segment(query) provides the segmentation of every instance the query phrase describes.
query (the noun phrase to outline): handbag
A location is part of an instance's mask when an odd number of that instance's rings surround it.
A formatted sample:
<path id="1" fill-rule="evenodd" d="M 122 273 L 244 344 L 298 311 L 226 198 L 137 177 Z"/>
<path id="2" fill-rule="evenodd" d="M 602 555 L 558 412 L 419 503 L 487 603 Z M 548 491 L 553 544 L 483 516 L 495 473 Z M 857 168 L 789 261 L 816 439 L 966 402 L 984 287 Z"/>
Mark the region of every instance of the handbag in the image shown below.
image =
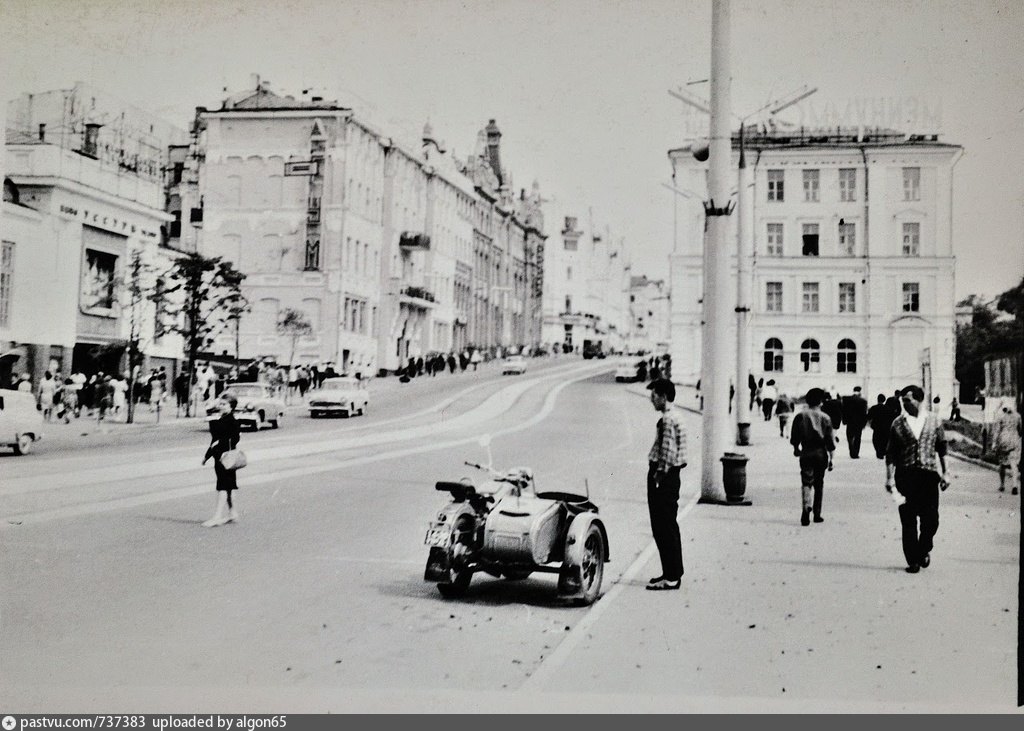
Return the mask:
<path id="1" fill-rule="evenodd" d="M 236 448 L 227 451 L 222 454 L 220 458 L 220 462 L 223 468 L 234 471 L 244 468 L 247 464 L 247 459 L 245 453 L 241 450 Z"/>

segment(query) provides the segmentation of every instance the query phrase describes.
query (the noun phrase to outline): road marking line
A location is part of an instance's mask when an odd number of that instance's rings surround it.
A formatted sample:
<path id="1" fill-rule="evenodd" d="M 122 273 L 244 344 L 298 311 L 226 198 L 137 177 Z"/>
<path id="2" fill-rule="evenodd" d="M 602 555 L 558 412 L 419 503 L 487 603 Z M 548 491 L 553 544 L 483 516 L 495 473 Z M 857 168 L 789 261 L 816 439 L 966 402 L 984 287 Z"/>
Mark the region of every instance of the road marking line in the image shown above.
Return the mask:
<path id="1" fill-rule="evenodd" d="M 558 672 L 568 657 L 597 622 L 603 613 L 652 558 L 656 550 L 656 544 L 652 540 L 615 583 L 613 587 L 593 605 L 556 648 L 554 652 L 544 658 L 537 668 L 520 686 L 519 691 L 544 691 L 550 689 L 549 683 Z M 682 521 L 698 502 L 700 495 L 699 489 L 678 515 L 677 522 Z"/>

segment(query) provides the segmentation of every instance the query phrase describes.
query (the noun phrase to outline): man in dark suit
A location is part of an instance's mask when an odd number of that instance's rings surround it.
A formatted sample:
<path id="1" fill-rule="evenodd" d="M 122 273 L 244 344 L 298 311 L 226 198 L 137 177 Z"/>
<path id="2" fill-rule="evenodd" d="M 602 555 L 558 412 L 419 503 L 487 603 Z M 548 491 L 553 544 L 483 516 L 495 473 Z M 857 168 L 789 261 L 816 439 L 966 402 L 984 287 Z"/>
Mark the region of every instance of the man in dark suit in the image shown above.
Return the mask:
<path id="1" fill-rule="evenodd" d="M 846 437 L 848 444 L 851 459 L 859 459 L 862 432 L 867 422 L 867 415 L 868 407 L 867 402 L 861 394 L 861 387 L 854 387 L 852 395 L 844 397 L 842 401 L 842 417 L 846 425 Z"/>

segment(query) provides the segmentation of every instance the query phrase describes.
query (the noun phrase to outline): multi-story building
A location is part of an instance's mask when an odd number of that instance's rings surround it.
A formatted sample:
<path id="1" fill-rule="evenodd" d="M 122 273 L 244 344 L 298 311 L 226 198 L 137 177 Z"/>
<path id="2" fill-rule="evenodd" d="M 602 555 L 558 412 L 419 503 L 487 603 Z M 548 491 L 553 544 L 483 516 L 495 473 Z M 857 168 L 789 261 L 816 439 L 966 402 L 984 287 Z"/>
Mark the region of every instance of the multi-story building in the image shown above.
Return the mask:
<path id="1" fill-rule="evenodd" d="M 670 298 L 668 286 L 665 280 L 652 280 L 642 275 L 630 277 L 630 286 L 629 306 L 631 321 L 630 334 L 627 350 L 633 352 L 643 351 L 654 353 L 668 352 L 670 336 Z"/>
<path id="2" fill-rule="evenodd" d="M 199 251 L 228 259 L 246 275 L 242 290 L 254 309 L 242 318 L 236 338 L 227 332 L 213 348 L 245 358 L 265 358 L 281 363 L 333 362 L 340 371 L 365 374 L 396 371 L 409 360 L 433 352 L 459 351 L 468 346 L 530 344 L 526 262 L 531 262 L 531 293 L 537 280 L 536 252 L 544 237 L 535 226 L 537 216 L 527 217 L 472 176 L 472 167 L 455 160 L 435 138 L 428 124 L 418 153 L 404 147 L 336 103 L 317 97 L 281 97 L 259 82 L 250 90 L 226 99 L 219 110 L 197 109 L 195 142 L 189 156 L 200 160 L 199 209 L 189 215 L 202 226 Z M 277 333 L 277 322 L 284 309 L 301 310 L 314 327 L 311 335 L 299 339 L 293 355 L 289 336 Z"/>
<path id="3" fill-rule="evenodd" d="M 631 329 L 628 298 L 630 271 L 623 244 L 613 244 L 610 236 L 593 231 L 588 235 L 578 228 L 578 218 L 566 215 L 561 233 L 561 247 L 548 247 L 545 253 L 546 278 L 545 282 L 543 342 L 562 352 L 581 352 L 592 347 L 605 351 L 618 351 L 627 349 Z"/>
<path id="4" fill-rule="evenodd" d="M 947 400 L 953 395 L 954 323 L 954 266 L 951 205 L 954 167 L 962 148 L 937 141 L 937 136 L 909 136 L 889 130 L 838 130 L 807 132 L 771 131 L 746 137 L 747 163 L 753 166 L 754 253 L 751 268 L 750 360 L 754 377 L 775 378 L 781 390 L 796 395 L 816 386 L 847 393 L 858 384 L 871 396 L 922 380 L 929 391 Z M 693 385 L 700 379 L 703 212 L 694 206 L 681 209 L 676 251 L 672 254 L 672 352 L 674 380 Z M 696 161 L 689 147 L 669 151 L 679 188 L 706 191 L 707 164 Z M 736 303 L 736 260 L 734 254 L 727 301 Z M 734 154 L 738 151 L 739 137 L 733 137 Z"/>
<path id="5" fill-rule="evenodd" d="M 130 306 L 131 261 L 138 251 L 140 265 L 138 283 L 147 294 L 159 292 L 164 284 L 159 275 L 168 269 L 175 252 L 167 247 L 167 226 L 172 219 L 165 211 L 164 174 L 169 146 L 187 141 L 187 133 L 156 117 L 79 82 L 71 89 L 21 95 L 7 105 L 5 202 L 3 212 L 3 254 L 0 275 L 0 351 L 17 354 L 19 360 L 6 359 L 3 368 L 29 373 L 36 384 L 43 371 L 126 372 L 125 354 L 133 330 L 146 367 L 166 366 L 173 375 L 183 353 L 180 339 L 156 329 L 157 304 L 147 297 Z"/>

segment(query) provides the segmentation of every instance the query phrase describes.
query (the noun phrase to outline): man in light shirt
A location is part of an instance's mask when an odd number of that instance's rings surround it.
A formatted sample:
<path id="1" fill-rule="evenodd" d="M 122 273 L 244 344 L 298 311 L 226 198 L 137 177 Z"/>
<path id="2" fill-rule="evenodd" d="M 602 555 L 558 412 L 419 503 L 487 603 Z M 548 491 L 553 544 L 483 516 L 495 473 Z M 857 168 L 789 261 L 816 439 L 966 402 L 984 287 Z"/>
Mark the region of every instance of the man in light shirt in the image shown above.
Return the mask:
<path id="1" fill-rule="evenodd" d="M 924 391 L 914 384 L 899 391 L 904 412 L 895 419 L 891 427 L 886 454 L 886 491 L 891 492 L 894 485 L 903 499 L 899 511 L 902 528 L 902 542 L 908 573 L 915 573 L 931 564 L 930 554 L 939 522 L 939 491 L 947 488 L 945 456 L 946 452 L 946 441 L 943 429 L 937 417 L 924 407 Z"/>

